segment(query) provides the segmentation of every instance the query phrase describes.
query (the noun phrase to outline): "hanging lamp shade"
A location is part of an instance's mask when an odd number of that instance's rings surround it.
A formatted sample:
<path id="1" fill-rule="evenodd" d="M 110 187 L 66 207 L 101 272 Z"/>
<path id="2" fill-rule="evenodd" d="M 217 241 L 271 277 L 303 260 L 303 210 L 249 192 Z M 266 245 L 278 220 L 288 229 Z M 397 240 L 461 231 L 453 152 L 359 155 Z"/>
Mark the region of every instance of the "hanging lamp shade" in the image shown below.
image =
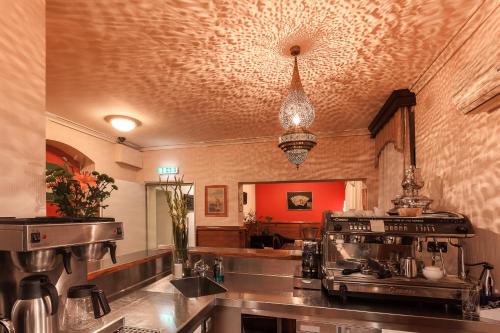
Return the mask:
<path id="1" fill-rule="evenodd" d="M 315 117 L 315 111 L 311 102 L 305 93 L 301 81 L 298 66 L 297 57 L 300 52 L 300 48 L 297 46 L 291 47 L 291 53 L 294 57 L 294 66 L 291 84 L 287 95 L 281 105 L 279 117 L 281 126 L 285 129 L 289 129 L 293 127 L 302 127 L 306 128 L 310 127 Z"/>
<path id="2" fill-rule="evenodd" d="M 315 116 L 315 112 L 314 107 L 305 93 L 301 82 L 298 68 L 297 57 L 300 52 L 300 47 L 294 46 L 290 50 L 294 60 L 294 67 L 292 77 L 292 81 L 287 95 L 283 101 L 280 109 L 279 118 L 281 126 L 287 131 L 283 135 L 279 137 L 278 147 L 284 151 L 289 161 L 299 167 L 307 158 L 309 152 L 316 144 L 316 136 L 306 129 L 313 123 Z"/>

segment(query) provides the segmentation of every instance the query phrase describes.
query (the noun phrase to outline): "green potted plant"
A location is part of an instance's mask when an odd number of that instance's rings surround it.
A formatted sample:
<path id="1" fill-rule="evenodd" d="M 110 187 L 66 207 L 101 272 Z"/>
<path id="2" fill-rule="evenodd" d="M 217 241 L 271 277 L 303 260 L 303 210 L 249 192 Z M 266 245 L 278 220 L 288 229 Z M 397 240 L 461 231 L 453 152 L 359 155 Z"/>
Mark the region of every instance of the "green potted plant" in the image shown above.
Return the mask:
<path id="1" fill-rule="evenodd" d="M 46 183 L 50 193 L 50 201 L 57 206 L 58 213 L 64 216 L 85 218 L 98 217 L 100 209 L 105 209 L 109 205 L 103 205 L 104 200 L 110 197 L 111 193 L 119 188 L 114 184 L 115 180 L 106 174 L 102 174 L 96 171 L 88 172 L 74 172 L 66 163 L 62 166 L 56 166 L 46 170 Z"/>
<path id="2" fill-rule="evenodd" d="M 173 237 L 174 243 L 173 255 L 174 263 L 179 263 L 183 265 L 183 269 L 186 271 L 187 267 L 188 253 L 188 222 L 187 218 L 188 208 L 188 202 L 187 195 L 191 190 L 192 184 L 187 192 L 185 194 L 182 189 L 184 184 L 183 177 L 174 177 L 173 182 L 169 182 L 168 177 L 166 183 L 160 183 L 165 194 L 168 207 L 172 222 Z"/>

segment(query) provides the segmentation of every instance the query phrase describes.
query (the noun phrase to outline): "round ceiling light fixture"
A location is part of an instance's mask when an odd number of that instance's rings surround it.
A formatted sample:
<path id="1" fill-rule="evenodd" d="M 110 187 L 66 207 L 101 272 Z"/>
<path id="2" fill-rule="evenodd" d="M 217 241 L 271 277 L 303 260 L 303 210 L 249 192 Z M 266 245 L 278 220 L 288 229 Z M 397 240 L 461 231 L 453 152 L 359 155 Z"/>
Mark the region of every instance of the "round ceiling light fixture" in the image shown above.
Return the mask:
<path id="1" fill-rule="evenodd" d="M 134 118 L 126 116 L 118 115 L 110 115 L 105 117 L 105 120 L 111 124 L 113 128 L 114 128 L 119 131 L 124 132 L 129 132 L 136 128 L 136 127 L 141 125 L 140 121 Z"/>
<path id="2" fill-rule="evenodd" d="M 294 58 L 294 66 L 292 79 L 288 94 L 283 101 L 281 107 L 279 115 L 280 124 L 286 131 L 283 135 L 279 137 L 278 147 L 282 149 L 291 163 L 295 164 L 297 168 L 306 160 L 308 153 L 316 144 L 316 136 L 306 129 L 312 125 L 315 117 L 315 112 L 314 107 L 305 93 L 300 78 L 297 61 L 297 57 L 300 53 L 300 46 L 293 46 L 290 50 L 291 54 Z"/>

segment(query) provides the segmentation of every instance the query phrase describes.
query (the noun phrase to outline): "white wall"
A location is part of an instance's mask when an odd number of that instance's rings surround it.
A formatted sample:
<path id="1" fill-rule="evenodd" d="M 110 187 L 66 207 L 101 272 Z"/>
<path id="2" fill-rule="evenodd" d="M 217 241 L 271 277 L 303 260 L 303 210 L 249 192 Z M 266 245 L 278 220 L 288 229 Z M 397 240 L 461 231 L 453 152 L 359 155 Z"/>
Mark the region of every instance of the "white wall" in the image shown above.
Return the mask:
<path id="1" fill-rule="evenodd" d="M 245 216 L 250 212 L 251 212 L 255 213 L 256 209 L 255 196 L 255 184 L 243 184 L 242 188 L 243 192 L 247 192 L 247 204 L 243 206 L 243 215 Z"/>
<path id="2" fill-rule="evenodd" d="M 45 42 L 45 1 L 0 1 L 0 159 L 0 216 L 27 217 L 45 215 Z"/>
<path id="3" fill-rule="evenodd" d="M 148 185 L 146 189 L 147 193 L 147 221 L 148 249 L 154 249 L 160 246 L 173 245 L 172 222 L 164 193 L 162 193 L 159 187 L 155 185 Z M 196 246 L 196 233 L 195 216 L 193 211 L 187 212 L 188 230 L 188 246 Z M 187 194 L 194 194 L 195 190 L 193 186 Z M 189 187 L 185 186 L 182 190 L 186 193 Z"/>
<path id="4" fill-rule="evenodd" d="M 110 205 L 103 211 L 103 216 L 108 217 L 113 217 L 118 221 L 123 222 L 125 231 L 124 240 L 119 242 L 117 250 L 118 255 L 131 252 L 142 251 L 146 249 L 146 211 L 145 186 L 140 183 L 121 180 L 116 180 L 116 184 L 120 190 L 113 192 L 110 198 L 103 203 Z"/>
<path id="5" fill-rule="evenodd" d="M 121 165 L 115 162 L 114 148 L 116 144 L 90 135 L 68 127 L 47 119 L 46 126 L 46 135 L 47 139 L 57 141 L 71 146 L 85 155 L 94 162 L 95 170 L 107 174 L 115 179 L 119 190 L 112 193 L 111 197 L 104 203 L 109 204 L 108 208 L 104 210 L 104 216 L 115 217 L 116 220 L 124 223 L 125 233 L 125 240 L 118 242 L 118 254 L 129 253 L 146 249 L 147 230 L 146 229 L 146 201 L 145 187 L 144 183 L 138 180 L 138 169 Z M 42 149 L 45 150 L 45 141 Z"/>

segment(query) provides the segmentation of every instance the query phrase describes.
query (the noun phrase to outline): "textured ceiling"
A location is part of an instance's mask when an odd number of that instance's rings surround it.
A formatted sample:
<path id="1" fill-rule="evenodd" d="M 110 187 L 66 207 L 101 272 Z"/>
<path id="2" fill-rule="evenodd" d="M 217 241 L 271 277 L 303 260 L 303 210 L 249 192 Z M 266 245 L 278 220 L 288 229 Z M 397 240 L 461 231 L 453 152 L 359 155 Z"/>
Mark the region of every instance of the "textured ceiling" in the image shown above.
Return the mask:
<path id="1" fill-rule="evenodd" d="M 288 48 L 297 43 L 303 51 L 299 58 L 299 67 L 304 88 L 316 108 L 316 120 L 310 130 L 317 133 L 366 128 L 392 90 L 410 86 L 423 72 L 478 7 L 482 1 L 458 0 L 352 1 L 233 1 L 190 1 L 47 0 L 47 111 L 108 134 L 117 135 L 103 119 L 108 114 L 124 114 L 140 119 L 142 126 L 127 135 L 128 139 L 144 147 L 173 144 L 279 135 L 281 131 L 278 118 L 280 104 L 290 82 L 293 64 Z"/>

